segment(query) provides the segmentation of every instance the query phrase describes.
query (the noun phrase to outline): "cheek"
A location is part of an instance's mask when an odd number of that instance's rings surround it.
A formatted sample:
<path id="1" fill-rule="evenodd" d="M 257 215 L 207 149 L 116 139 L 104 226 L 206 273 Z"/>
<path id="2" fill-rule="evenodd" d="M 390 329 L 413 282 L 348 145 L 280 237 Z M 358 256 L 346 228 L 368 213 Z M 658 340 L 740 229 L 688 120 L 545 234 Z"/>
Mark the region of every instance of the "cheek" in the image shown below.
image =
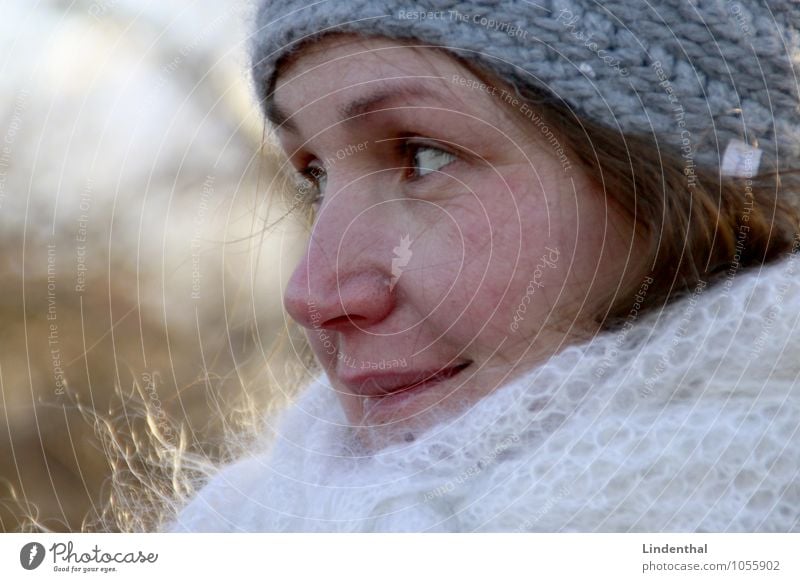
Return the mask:
<path id="1" fill-rule="evenodd" d="M 580 218 L 575 208 L 571 185 L 558 177 L 546 175 L 543 170 L 538 177 L 527 168 L 505 177 L 516 196 L 508 198 L 505 213 L 500 207 L 496 211 L 492 271 L 495 277 L 487 287 L 487 299 L 497 308 L 490 328 L 503 334 L 518 331 L 522 314 L 529 327 L 535 327 L 550 317 L 559 308 L 568 289 L 571 269 L 570 261 L 576 244 L 576 235 Z"/>
<path id="2" fill-rule="evenodd" d="M 526 196 L 519 196 L 522 227 L 522 245 L 526 252 L 519 264 L 515 278 L 516 312 L 519 305 L 526 305 L 528 312 L 537 311 L 545 317 L 575 317 L 583 307 L 593 306 L 618 286 L 623 275 L 633 235 L 633 226 L 596 188 L 584 174 L 576 172 L 568 179 L 555 175 L 546 177 Z"/>
<path id="3" fill-rule="evenodd" d="M 470 182 L 473 192 L 452 200 L 446 205 L 447 221 L 441 220 L 425 226 L 427 244 L 420 247 L 418 279 L 407 289 L 421 315 L 451 336 L 457 335 L 467 342 L 479 334 L 495 336 L 498 331 L 508 333 L 514 310 L 521 300 L 530 303 L 530 297 L 524 298 L 526 288 L 533 279 L 540 287 L 536 301 L 538 310 L 547 312 L 562 286 L 566 271 L 561 266 L 564 251 L 575 239 L 574 235 L 564 236 L 564 231 L 573 231 L 576 220 L 574 209 L 563 208 L 562 193 L 544 192 L 536 181 L 533 187 L 529 170 L 505 168 L 502 177 L 493 174 Z M 541 256 L 547 257 L 545 269 L 541 269 Z"/>
<path id="4" fill-rule="evenodd" d="M 468 342 L 480 336 L 482 340 L 494 342 L 521 329 L 520 315 L 524 314 L 525 327 L 529 330 L 548 320 L 570 315 L 589 293 L 599 290 L 603 263 L 600 259 L 612 248 L 604 203 L 581 175 L 573 176 L 574 183 L 544 166 L 537 175 L 522 165 L 502 168 L 502 177 L 494 173 L 477 177 L 470 182 L 473 192 L 448 200 L 434 218 L 430 212 L 415 216 L 420 242 L 416 247 L 405 291 L 419 318 L 449 336 Z"/>
<path id="5" fill-rule="evenodd" d="M 442 249 L 463 249 L 464 262 L 459 271 L 448 270 L 447 281 L 454 283 L 446 304 L 450 311 L 442 311 L 446 321 L 469 340 L 478 334 L 493 341 L 510 333 L 534 329 L 546 321 L 555 321 L 563 317 L 572 317 L 587 295 L 602 292 L 617 282 L 608 272 L 609 257 L 618 257 L 619 248 L 604 202 L 581 174 L 570 180 L 545 168 L 537 176 L 528 168 L 519 167 L 503 172 L 503 178 L 487 179 L 474 189 L 481 194 L 480 201 L 473 199 L 459 208 L 459 241 L 451 237 L 441 240 Z"/>

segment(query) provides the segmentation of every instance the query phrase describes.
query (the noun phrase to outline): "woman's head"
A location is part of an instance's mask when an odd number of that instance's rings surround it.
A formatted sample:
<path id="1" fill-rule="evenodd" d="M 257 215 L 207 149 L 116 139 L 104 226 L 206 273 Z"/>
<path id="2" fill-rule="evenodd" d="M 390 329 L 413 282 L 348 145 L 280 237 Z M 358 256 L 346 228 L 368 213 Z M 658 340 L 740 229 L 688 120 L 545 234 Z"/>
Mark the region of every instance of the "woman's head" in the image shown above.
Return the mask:
<path id="1" fill-rule="evenodd" d="M 565 345 L 597 332 L 595 297 L 609 297 L 642 267 L 635 225 L 571 159 L 556 135 L 536 125 L 538 112 L 519 102 L 520 118 L 501 103 L 518 99 L 509 86 L 489 86 L 455 59 L 440 51 L 418 49 L 389 40 L 330 36 L 286 65 L 268 111 L 276 119 L 281 146 L 298 172 L 308 172 L 321 189 L 307 252 L 287 285 L 284 304 L 291 317 L 306 328 L 308 339 L 330 378 L 352 423 L 372 427 L 365 433 L 409 432 L 474 400 Z M 412 389 L 402 388 L 440 371 L 452 377 Z M 309 196 L 317 196 L 316 188 L 305 188 Z"/>
<path id="2" fill-rule="evenodd" d="M 292 276 L 285 293 L 286 310 L 303 327 L 351 422 L 362 427 L 365 441 L 373 445 L 405 437 L 470 404 L 520 372 L 569 344 L 587 338 L 642 303 L 643 281 L 647 304 L 655 304 L 743 259 L 734 246 L 749 193 L 698 168 L 690 193 L 681 158 L 659 148 L 652 136 L 615 133 L 574 113 L 569 107 L 529 87 L 518 88 L 443 50 L 387 39 L 330 34 L 281 63 L 277 87 L 266 105 L 291 164 L 322 190 L 305 184 L 299 191 L 315 199 L 316 215 L 306 254 Z M 749 258 L 767 259 L 788 248 L 797 223 L 786 212 L 773 230 L 769 212 L 759 207 L 747 216 L 757 234 Z M 438 371 L 432 382 L 418 383 Z"/>

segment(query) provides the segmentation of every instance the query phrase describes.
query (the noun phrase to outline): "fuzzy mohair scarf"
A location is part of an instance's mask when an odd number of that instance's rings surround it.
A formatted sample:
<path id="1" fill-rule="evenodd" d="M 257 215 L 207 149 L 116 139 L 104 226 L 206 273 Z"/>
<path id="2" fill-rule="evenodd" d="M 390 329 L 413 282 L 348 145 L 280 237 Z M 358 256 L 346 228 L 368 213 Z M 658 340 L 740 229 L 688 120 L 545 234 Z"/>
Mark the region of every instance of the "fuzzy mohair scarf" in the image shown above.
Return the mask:
<path id="1" fill-rule="evenodd" d="M 221 470 L 167 528 L 171 531 L 460 531 L 531 531 L 784 532 L 800 530 L 800 255 L 793 254 L 770 266 L 748 271 L 733 272 L 656 312 L 638 315 L 634 310 L 622 327 L 596 336 L 590 343 L 569 347 L 540 366 L 486 396 L 463 415 L 443 422 L 407 443 L 395 444 L 369 456 L 358 456 L 341 409 L 324 375 L 317 378 L 270 428 L 272 446 Z"/>

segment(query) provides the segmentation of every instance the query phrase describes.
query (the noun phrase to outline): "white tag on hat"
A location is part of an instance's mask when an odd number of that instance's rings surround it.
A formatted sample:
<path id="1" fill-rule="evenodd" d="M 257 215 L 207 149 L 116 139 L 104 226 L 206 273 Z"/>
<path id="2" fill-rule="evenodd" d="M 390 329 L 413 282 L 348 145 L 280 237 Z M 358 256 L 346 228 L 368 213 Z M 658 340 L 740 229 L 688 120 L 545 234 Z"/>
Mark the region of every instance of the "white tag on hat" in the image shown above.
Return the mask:
<path id="1" fill-rule="evenodd" d="M 738 139 L 730 139 L 725 150 L 721 166 L 721 173 L 727 176 L 751 178 L 758 173 L 762 152 L 759 148 L 750 145 Z"/>

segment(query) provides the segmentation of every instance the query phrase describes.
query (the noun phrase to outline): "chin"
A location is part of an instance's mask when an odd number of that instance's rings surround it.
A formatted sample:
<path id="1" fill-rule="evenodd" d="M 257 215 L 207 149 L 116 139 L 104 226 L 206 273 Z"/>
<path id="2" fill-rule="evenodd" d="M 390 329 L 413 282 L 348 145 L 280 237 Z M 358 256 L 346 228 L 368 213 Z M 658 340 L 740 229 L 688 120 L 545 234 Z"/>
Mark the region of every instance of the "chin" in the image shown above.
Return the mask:
<path id="1" fill-rule="evenodd" d="M 360 405 L 348 417 L 355 430 L 358 441 L 369 450 L 376 450 L 390 445 L 414 442 L 423 432 L 440 423 L 445 422 L 475 402 L 480 397 L 472 390 L 470 379 L 452 379 L 380 397 L 358 397 Z"/>

